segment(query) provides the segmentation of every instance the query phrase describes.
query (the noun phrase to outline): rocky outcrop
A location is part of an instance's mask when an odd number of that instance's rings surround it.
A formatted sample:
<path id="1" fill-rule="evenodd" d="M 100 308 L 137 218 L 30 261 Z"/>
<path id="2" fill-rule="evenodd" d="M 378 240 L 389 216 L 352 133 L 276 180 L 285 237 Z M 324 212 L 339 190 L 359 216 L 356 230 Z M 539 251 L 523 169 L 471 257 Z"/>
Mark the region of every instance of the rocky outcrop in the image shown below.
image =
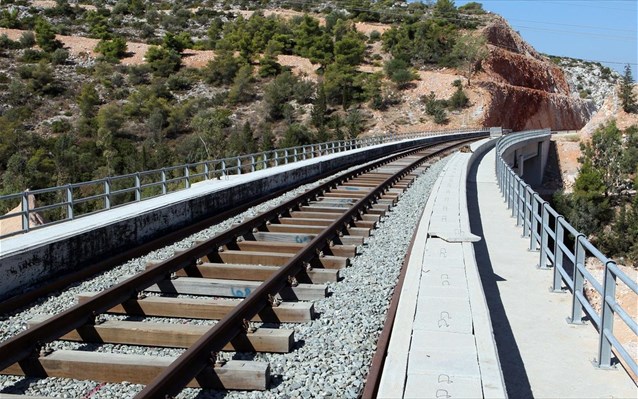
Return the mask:
<path id="1" fill-rule="evenodd" d="M 568 95 L 570 94 L 569 86 L 561 69 L 546 60 L 540 60 L 536 58 L 511 52 L 497 47 L 490 47 L 490 55 L 483 63 L 483 69 L 496 81 L 516 86 L 534 89 L 552 93 Z"/>
<path id="2" fill-rule="evenodd" d="M 627 113 L 622 109 L 621 102 L 617 94 L 618 88 L 615 89 L 605 99 L 602 106 L 581 130 L 580 134 L 582 138 L 587 138 L 591 136 L 593 132 L 601 126 L 606 124 L 613 120 L 615 121 L 616 125 L 619 129 L 624 130 L 633 125 L 638 125 L 638 114 Z M 638 96 L 638 84 L 634 84 L 633 91 Z"/>
<path id="3" fill-rule="evenodd" d="M 484 74 L 477 84 L 490 94 L 491 101 L 485 112 L 484 126 L 501 126 L 508 129 L 521 130 L 549 127 L 554 130 L 572 130 L 582 128 L 591 117 L 595 109 L 594 104 L 571 96 L 569 84 L 562 70 L 546 57 L 540 55 L 530 46 L 498 16 L 483 32 L 488 42 L 489 56 L 481 63 Z"/>
<path id="4" fill-rule="evenodd" d="M 483 29 L 483 34 L 489 44 L 506 49 L 512 52 L 541 59 L 541 56 L 535 49 L 522 39 L 522 38 L 516 31 L 511 28 L 505 19 L 497 15 L 492 15 L 492 22 Z"/>
<path id="5" fill-rule="evenodd" d="M 573 99 L 564 95 L 548 93 L 543 91 L 493 82 L 483 81 L 478 84 L 491 94 L 491 102 L 484 115 L 484 126 L 501 126 L 514 131 L 542 128 L 550 128 L 554 130 L 572 130 L 579 129 L 587 123 L 593 110 L 590 103 Z"/>

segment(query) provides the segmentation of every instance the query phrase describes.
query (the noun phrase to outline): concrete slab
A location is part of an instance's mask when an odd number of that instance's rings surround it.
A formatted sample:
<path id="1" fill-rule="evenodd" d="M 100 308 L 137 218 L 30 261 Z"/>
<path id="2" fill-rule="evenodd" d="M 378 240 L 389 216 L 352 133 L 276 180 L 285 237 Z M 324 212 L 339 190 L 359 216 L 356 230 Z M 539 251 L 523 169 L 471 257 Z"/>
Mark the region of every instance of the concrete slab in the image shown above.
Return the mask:
<path id="1" fill-rule="evenodd" d="M 422 269 L 421 280 L 421 286 L 425 287 L 440 288 L 455 288 L 467 290 L 466 275 L 462 267 L 454 269 L 447 267 L 434 267 L 428 264 L 425 264 Z"/>
<path id="2" fill-rule="evenodd" d="M 480 378 L 480 374 L 476 354 L 476 347 L 472 346 L 471 352 L 450 352 L 443 350 L 435 350 L 431 349 L 426 351 L 416 350 L 411 350 L 408 365 L 408 374 L 436 374 L 443 373 L 449 375 L 472 377 Z"/>
<path id="3" fill-rule="evenodd" d="M 417 306 L 417 313 L 413 325 L 413 330 L 443 331 L 451 333 L 459 333 L 472 334 L 472 316 L 469 298 L 443 297 L 436 297 L 424 295 L 420 295 Z"/>
<path id="4" fill-rule="evenodd" d="M 407 399 L 444 398 L 470 398 L 475 397 L 476 392 L 481 392 L 481 379 L 477 377 L 472 377 L 453 375 L 440 373 L 436 374 L 408 374 L 405 392 L 403 397 Z"/>
<path id="5" fill-rule="evenodd" d="M 412 334 L 412 340 L 411 349 L 418 351 L 425 351 L 430 350 L 434 347 L 441 351 L 449 353 L 475 353 L 476 349 L 474 336 L 470 334 L 460 334 L 436 331 L 414 330 Z"/>
<path id="6" fill-rule="evenodd" d="M 528 251 L 528 239 L 521 237 L 521 232 L 502 200 L 496 181 L 494 169 L 494 150 L 490 150 L 477 167 L 468 176 L 468 207 L 473 232 L 484 239 L 474 244 L 474 250 L 493 325 L 498 352 L 509 397 L 564 398 L 636 398 L 638 394 L 636 386 L 622 369 L 611 371 L 596 369 L 591 362 L 597 353 L 598 335 L 591 325 L 576 326 L 567 324 L 565 320 L 570 310 L 570 299 L 569 295 L 550 293 L 551 273 L 536 269 L 539 253 Z"/>

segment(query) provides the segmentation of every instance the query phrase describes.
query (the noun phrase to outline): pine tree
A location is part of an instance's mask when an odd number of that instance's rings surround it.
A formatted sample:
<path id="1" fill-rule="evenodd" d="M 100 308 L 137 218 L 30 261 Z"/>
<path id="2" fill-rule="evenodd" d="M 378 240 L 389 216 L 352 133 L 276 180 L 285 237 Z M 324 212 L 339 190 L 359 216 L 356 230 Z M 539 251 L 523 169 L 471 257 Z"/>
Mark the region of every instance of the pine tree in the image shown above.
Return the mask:
<path id="1" fill-rule="evenodd" d="M 635 94 L 633 92 L 633 80 L 630 65 L 627 64 L 625 67 L 625 72 L 621 79 L 620 90 L 620 97 L 622 105 L 623 110 L 628 113 L 636 112 L 637 107 Z"/>

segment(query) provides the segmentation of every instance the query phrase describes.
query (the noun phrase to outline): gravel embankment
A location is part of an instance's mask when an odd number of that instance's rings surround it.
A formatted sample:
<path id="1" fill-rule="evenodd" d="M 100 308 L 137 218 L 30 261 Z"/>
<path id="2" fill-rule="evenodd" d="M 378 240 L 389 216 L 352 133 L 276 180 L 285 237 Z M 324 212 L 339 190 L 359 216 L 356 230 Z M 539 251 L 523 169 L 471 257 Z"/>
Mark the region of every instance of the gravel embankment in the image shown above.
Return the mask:
<path id="1" fill-rule="evenodd" d="M 329 284 L 330 297 L 313 302 L 320 318 L 304 324 L 282 324 L 281 328 L 294 329 L 296 346 L 290 354 L 260 354 L 222 353 L 225 359 L 251 359 L 271 362 L 271 390 L 263 392 L 183 390 L 179 398 L 308 398 L 312 397 L 355 398 L 361 393 L 395 284 L 410 240 L 435 180 L 447 161 L 447 157 L 431 166 L 402 197 L 398 204 L 361 248 L 349 267 L 341 271 L 342 281 Z M 176 249 L 188 248 L 195 240 L 209 237 L 246 217 L 257 214 L 319 183 L 300 188 L 248 211 L 241 215 L 205 230 L 175 244 L 129 262 L 50 297 L 18 314 L 0 322 L 0 342 L 22 331 L 25 327 L 25 321 L 37 315 L 55 314 L 73 305 L 75 295 L 81 292 L 103 290 L 114 284 L 123 276 L 142 271 L 147 261 L 169 258 Z M 52 378 L 40 379 L 0 376 L 0 393 L 13 393 L 61 397 L 96 398 L 124 398 L 133 396 L 142 389 L 141 385 L 127 383 L 113 384 Z M 78 349 L 105 352 L 177 356 L 183 349 L 160 349 L 121 345 L 92 345 L 63 342 L 55 342 L 48 346 L 52 349 Z M 179 319 L 146 318 L 146 321 L 180 323 Z M 99 316 L 103 318 L 124 318 L 121 316 Z M 198 323 L 215 324 L 213 320 Z"/>

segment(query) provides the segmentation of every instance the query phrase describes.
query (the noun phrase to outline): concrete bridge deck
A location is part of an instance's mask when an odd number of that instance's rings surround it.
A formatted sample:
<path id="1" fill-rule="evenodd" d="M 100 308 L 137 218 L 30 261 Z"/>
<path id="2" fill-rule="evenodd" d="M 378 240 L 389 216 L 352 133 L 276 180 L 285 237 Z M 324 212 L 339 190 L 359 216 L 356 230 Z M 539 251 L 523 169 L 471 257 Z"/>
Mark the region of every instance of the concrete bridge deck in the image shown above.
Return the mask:
<path id="1" fill-rule="evenodd" d="M 379 391 L 378 398 L 498 398 L 634 398 L 638 397 L 637 387 L 623 369 L 605 371 L 594 367 L 592 361 L 597 352 L 598 334 L 591 325 L 569 325 L 565 319 L 571 309 L 570 295 L 550 293 L 551 273 L 537 269 L 539 254 L 528 250 L 529 239 L 523 239 L 500 194 L 495 175 L 495 150 L 491 149 L 486 155 L 455 154 L 440 177 L 425 209 L 411 254 Z"/>

